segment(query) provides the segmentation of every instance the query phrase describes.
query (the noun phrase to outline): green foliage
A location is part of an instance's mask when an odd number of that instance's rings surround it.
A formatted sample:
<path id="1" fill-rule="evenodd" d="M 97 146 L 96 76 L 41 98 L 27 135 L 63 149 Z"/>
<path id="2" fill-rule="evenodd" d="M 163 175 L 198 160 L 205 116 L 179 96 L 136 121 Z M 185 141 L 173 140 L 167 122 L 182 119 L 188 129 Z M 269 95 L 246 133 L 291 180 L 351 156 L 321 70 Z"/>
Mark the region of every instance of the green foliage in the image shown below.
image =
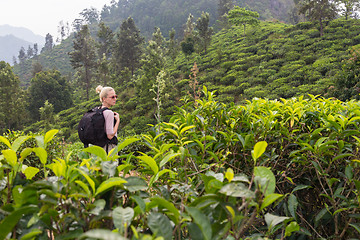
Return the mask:
<path id="1" fill-rule="evenodd" d="M 132 17 L 129 17 L 121 23 L 120 30 L 116 36 L 115 45 L 113 51 L 113 56 L 114 66 L 117 71 L 123 70 L 126 68 L 130 69 L 132 74 L 134 74 L 134 71 L 138 68 L 141 54 L 142 54 L 142 50 L 141 46 L 145 39 L 141 36 L 140 31 L 137 27 Z"/>
<path id="2" fill-rule="evenodd" d="M 218 239 L 228 235 L 238 238 L 248 235 L 253 238 L 251 226 L 258 220 L 264 221 L 269 218 L 265 213 L 270 206 L 275 206 L 284 195 L 274 193 L 275 177 L 269 169 L 257 166 L 253 169 L 255 182 L 251 183 L 244 173 L 239 175 L 230 168 L 224 171 L 228 149 L 219 146 L 215 138 L 210 135 L 204 137 L 202 133 L 211 130 L 213 123 L 208 122 L 208 117 L 219 116 L 213 107 L 227 107 L 214 101 L 213 94 L 204 89 L 207 100 L 198 100 L 199 108 L 185 114 L 192 107 L 184 106 L 168 123 L 164 122 L 158 125 L 158 133 L 150 132 L 142 136 L 141 142 L 139 138 L 129 138 L 123 141 L 107 155 L 101 147 L 93 146 L 83 150 L 86 154 L 76 162 L 71 152 L 63 158 L 49 159 L 45 149 L 58 131 L 53 129 L 37 139 L 38 146 L 34 148 L 25 148 L 20 152 L 19 147 L 31 137 L 18 137 L 13 143 L 2 137 L 0 141 L 6 145 L 6 149 L 2 151 L 0 167 L 1 171 L 1 180 L 6 182 L 0 190 L 2 203 L 0 227 L 6 229 L 1 237 L 24 238 L 31 236 L 44 237 L 49 233 L 56 238 L 80 239 L 90 237 L 106 239 L 142 239 L 151 235 L 165 239 L 182 238 Z M 26 180 L 14 181 L 23 171 L 22 163 L 32 151 L 39 157 L 41 168 L 27 166 Z M 269 232 L 261 231 L 264 236 L 271 236 L 277 231 L 272 226 L 277 225 L 282 229 L 288 229 L 296 223 L 289 225 L 279 216 L 272 214 L 273 223 L 269 225 Z M 253 147 L 251 141 L 244 144 L 249 151 L 253 148 L 253 158 L 258 161 L 265 152 L 267 143 L 261 141 Z M 136 143 L 148 145 L 147 152 L 117 154 L 127 147 Z M 222 142 L 229 141 L 225 128 L 216 130 Z M 31 179 L 42 171 L 45 178 L 36 180 Z M 214 212 L 219 217 L 210 218 Z M 151 229 L 149 233 L 143 233 L 147 229 Z M 291 230 L 285 231 L 290 236 Z"/>
<path id="3" fill-rule="evenodd" d="M 195 51 L 194 44 L 194 39 L 191 37 L 189 36 L 187 37 L 182 41 L 180 45 L 183 53 L 188 57 Z"/>
<path id="4" fill-rule="evenodd" d="M 159 123 L 150 131 L 138 137 L 125 138 L 108 156 L 102 148 L 94 146 L 82 150 L 75 155 L 69 150 L 75 150 L 77 146 L 71 146 L 64 157 L 50 157 L 50 147 L 58 131 L 53 129 L 41 136 L 16 136 L 0 137 L 2 147 L 0 163 L 1 221 L 2 237 L 20 238 L 31 235 L 45 238 L 49 232 L 57 238 L 96 237 L 126 239 L 142 239 L 146 237 L 162 237 L 166 239 L 219 239 L 230 236 L 236 239 L 278 238 L 341 239 L 358 238 L 357 213 L 359 209 L 359 167 L 358 154 L 360 127 L 360 105 L 356 100 L 345 102 L 313 96 L 274 100 L 256 98 L 242 105 L 226 104 L 218 102 L 214 92 L 209 92 L 204 86 L 203 97 L 194 102 L 190 101 L 178 108 L 168 121 Z M 35 139 L 35 146 L 26 145 Z"/>
<path id="5" fill-rule="evenodd" d="M 3 61 L 0 61 L 0 133 L 3 133 L 10 129 L 12 130 L 19 129 L 26 120 L 22 117 L 26 117 L 24 112 L 25 108 L 24 103 L 24 94 L 20 87 L 19 80 L 17 76 L 13 72 L 11 66 Z"/>
<path id="6" fill-rule="evenodd" d="M 72 106 L 72 99 L 71 94 L 70 87 L 65 78 L 61 76 L 60 72 L 56 70 L 51 71 L 43 71 L 39 73 L 32 79 L 31 84 L 28 91 L 29 93 L 28 105 L 28 109 L 31 115 L 35 119 L 40 119 L 40 114 L 39 109 L 44 106 L 45 102 L 47 101 L 53 105 L 54 112 L 57 113 Z"/>
<path id="7" fill-rule="evenodd" d="M 229 11 L 229 22 L 237 26 L 238 26 L 242 25 L 244 28 L 244 37 L 245 35 L 246 29 L 246 25 L 254 26 L 259 25 L 260 21 L 257 19 L 259 16 L 260 15 L 256 12 L 251 11 L 244 8 L 240 8 L 239 6 L 235 6 L 234 8 Z"/>
<path id="8" fill-rule="evenodd" d="M 360 55 L 358 46 L 356 46 L 351 49 L 351 53 L 352 57 L 344 62 L 343 66 L 341 71 L 337 74 L 335 82 L 334 95 L 340 99 L 344 100 L 349 99 L 359 99 L 359 88 L 358 84 L 359 80 L 359 57 Z"/>
<path id="9" fill-rule="evenodd" d="M 75 38 L 73 42 L 73 51 L 69 52 L 70 57 L 70 61 L 73 68 L 78 70 L 80 77 L 78 82 L 80 87 L 84 88 L 86 91 L 86 99 L 89 100 L 89 92 L 92 86 L 92 73 L 96 65 L 96 55 L 95 42 L 90 33 L 89 26 L 87 25 L 83 25 L 80 30 L 80 31 L 76 33 Z"/>

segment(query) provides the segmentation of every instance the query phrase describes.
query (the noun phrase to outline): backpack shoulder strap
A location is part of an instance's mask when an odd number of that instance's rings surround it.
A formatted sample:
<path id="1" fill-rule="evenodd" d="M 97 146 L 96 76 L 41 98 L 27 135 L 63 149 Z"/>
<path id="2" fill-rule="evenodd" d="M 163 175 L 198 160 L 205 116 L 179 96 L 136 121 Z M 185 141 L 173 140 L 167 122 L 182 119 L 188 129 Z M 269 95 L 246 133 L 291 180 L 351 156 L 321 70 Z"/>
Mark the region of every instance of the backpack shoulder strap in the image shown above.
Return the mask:
<path id="1" fill-rule="evenodd" d="M 102 112 L 109 109 L 109 108 L 106 107 L 102 108 L 101 106 L 96 108 L 98 109 L 98 110 Z"/>
<path id="2" fill-rule="evenodd" d="M 88 111 L 98 112 L 103 113 L 103 111 L 110 109 L 106 107 L 102 108 L 101 107 L 101 106 L 97 107 L 96 107 Z"/>

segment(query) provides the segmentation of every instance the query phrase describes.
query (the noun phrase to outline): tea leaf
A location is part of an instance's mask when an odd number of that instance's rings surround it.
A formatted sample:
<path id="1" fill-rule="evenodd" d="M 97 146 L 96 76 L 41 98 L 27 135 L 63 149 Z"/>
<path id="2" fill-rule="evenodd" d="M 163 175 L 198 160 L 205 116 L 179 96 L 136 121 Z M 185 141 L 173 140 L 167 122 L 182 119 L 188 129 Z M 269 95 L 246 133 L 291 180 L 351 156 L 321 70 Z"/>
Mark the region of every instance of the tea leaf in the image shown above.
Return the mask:
<path id="1" fill-rule="evenodd" d="M 192 207 L 186 207 L 185 206 L 186 210 L 193 219 L 195 223 L 199 228 L 201 231 L 205 240 L 211 240 L 212 236 L 211 224 L 210 224 L 209 220 L 199 209 Z"/>
<path id="2" fill-rule="evenodd" d="M 108 179 L 100 184 L 100 186 L 96 189 L 95 196 L 96 196 L 101 193 L 115 186 L 121 186 L 125 183 L 127 183 L 127 181 L 119 177 L 115 177 Z"/>

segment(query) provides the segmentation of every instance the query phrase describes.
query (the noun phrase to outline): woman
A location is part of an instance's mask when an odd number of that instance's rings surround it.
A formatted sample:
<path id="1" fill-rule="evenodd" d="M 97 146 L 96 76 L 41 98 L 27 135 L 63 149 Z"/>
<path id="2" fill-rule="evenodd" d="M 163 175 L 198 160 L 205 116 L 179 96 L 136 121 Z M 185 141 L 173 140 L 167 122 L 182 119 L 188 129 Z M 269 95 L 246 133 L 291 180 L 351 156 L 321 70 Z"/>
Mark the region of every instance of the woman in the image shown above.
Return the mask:
<path id="1" fill-rule="evenodd" d="M 104 146 L 104 150 L 105 149 L 107 153 L 112 149 L 116 147 L 117 143 L 117 133 L 119 125 L 120 120 L 119 118 L 119 114 L 109 109 L 103 111 L 103 113 L 105 120 L 105 129 L 107 136 L 110 141 L 109 143 Z M 117 96 L 114 89 L 110 87 L 103 87 L 100 85 L 96 88 L 96 92 L 99 93 L 100 100 L 102 104 L 101 108 L 109 108 L 115 105 L 116 103 Z"/>

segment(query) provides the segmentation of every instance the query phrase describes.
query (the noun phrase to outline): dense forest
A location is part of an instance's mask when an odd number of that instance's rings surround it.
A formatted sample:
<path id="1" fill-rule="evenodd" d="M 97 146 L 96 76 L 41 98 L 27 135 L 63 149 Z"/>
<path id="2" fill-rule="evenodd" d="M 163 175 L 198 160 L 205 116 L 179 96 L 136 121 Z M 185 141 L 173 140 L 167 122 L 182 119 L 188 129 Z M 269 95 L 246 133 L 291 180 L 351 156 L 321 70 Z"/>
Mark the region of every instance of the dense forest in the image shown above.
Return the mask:
<path id="1" fill-rule="evenodd" d="M 14 67 L 0 61 L 0 148 L 0 191 L 1 195 L 0 238 L 47 239 L 284 239 L 360 239 L 359 177 L 360 111 L 359 97 L 360 22 L 357 18 L 358 1 L 298 1 L 294 2 L 276 1 L 241 2 L 229 0 L 197 1 L 126 1 L 118 0 L 100 10 L 85 9 L 73 24 L 74 32 L 69 33 L 66 26 L 61 27 L 59 44 L 55 45 L 53 36 L 47 34 L 45 47 L 37 54 L 20 50 L 19 61 Z M 119 146 L 108 154 L 97 146 L 84 149 L 78 138 L 77 125 L 84 112 L 100 104 L 95 88 L 99 85 L 114 87 L 119 98 L 113 110 L 120 113 Z"/>

